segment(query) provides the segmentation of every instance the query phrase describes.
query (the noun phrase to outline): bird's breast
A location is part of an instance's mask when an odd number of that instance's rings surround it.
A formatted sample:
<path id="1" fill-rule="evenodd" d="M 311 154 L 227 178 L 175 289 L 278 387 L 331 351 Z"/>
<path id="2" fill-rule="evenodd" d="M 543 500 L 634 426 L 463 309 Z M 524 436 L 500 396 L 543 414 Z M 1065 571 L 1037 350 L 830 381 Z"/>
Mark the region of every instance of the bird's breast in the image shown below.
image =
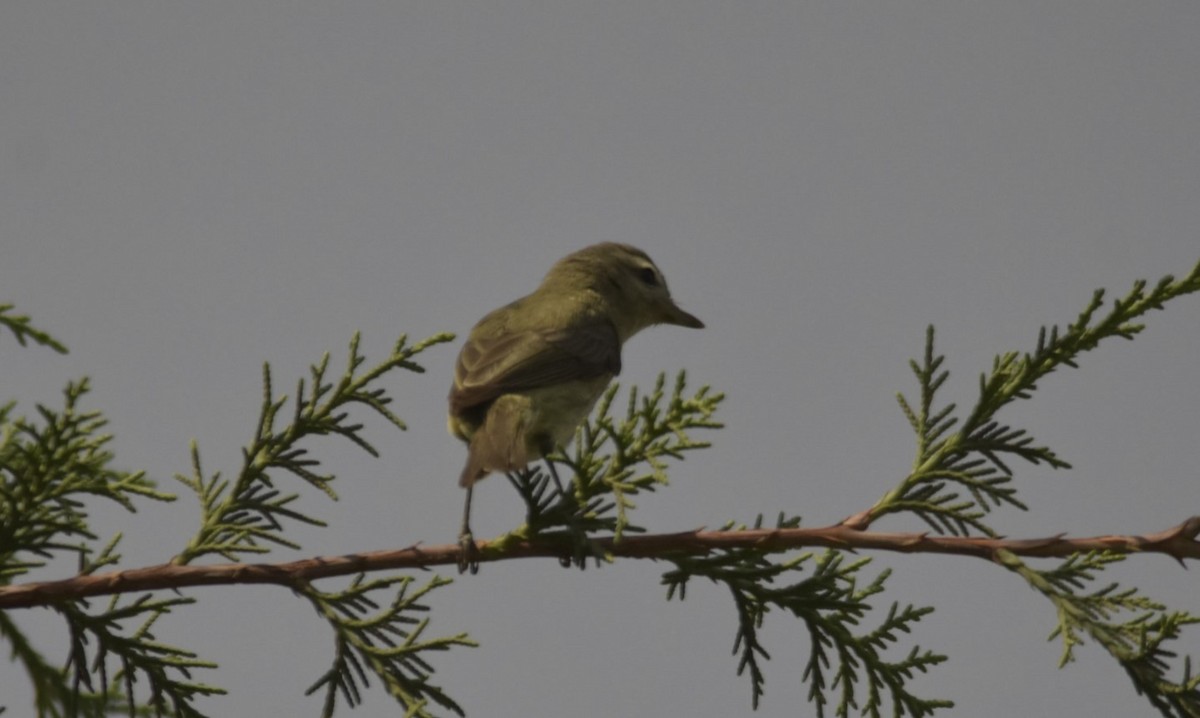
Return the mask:
<path id="1" fill-rule="evenodd" d="M 585 420 L 612 379 L 613 374 L 604 374 L 599 376 L 531 390 L 528 394 L 531 413 L 528 432 L 531 440 L 541 436 L 549 436 L 552 444 L 565 445 L 569 443 L 579 425 Z"/>

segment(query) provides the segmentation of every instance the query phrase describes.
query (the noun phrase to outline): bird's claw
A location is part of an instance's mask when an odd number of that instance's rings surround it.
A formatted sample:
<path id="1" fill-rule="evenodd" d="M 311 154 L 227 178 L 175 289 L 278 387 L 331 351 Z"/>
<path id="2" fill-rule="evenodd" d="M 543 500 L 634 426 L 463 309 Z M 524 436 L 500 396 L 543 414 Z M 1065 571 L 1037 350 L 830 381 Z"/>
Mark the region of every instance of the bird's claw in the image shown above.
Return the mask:
<path id="1" fill-rule="evenodd" d="M 458 558 L 458 570 L 461 575 L 469 571 L 473 575 L 478 573 L 479 567 L 479 550 L 470 532 L 463 532 L 459 538 L 459 546 L 460 550 Z"/>

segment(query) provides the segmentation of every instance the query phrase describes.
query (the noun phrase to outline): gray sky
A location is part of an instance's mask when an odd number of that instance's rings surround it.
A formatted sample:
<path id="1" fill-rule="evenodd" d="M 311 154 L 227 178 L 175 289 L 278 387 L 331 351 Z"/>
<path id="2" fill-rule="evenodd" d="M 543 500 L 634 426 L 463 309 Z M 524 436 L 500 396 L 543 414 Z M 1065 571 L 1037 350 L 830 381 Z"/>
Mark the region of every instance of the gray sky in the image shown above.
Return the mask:
<path id="1" fill-rule="evenodd" d="M 787 511 L 822 526 L 868 506 L 909 469 L 913 440 L 893 395 L 916 387 L 907 369 L 932 321 L 953 373 L 945 398 L 970 405 L 977 378 L 998 351 L 1032 348 L 1040 324 L 1071 321 L 1099 286 L 1123 295 L 1134 279 L 1185 273 L 1200 257 L 1200 4 L 1084 2 L 614 2 L 608 3 L 4 2 L 0 14 L 0 301 L 15 303 L 72 348 L 65 358 L 0 338 L 5 399 L 56 404 L 65 381 L 88 373 L 96 385 L 89 404 L 108 412 L 119 463 L 162 479 L 188 469 L 188 440 L 198 439 L 207 471 L 234 472 L 257 415 L 262 361 L 286 388 L 326 350 L 339 362 L 356 328 L 371 361 L 381 360 L 398 333 L 466 332 L 483 313 L 530 290 L 558 256 L 610 239 L 643 247 L 663 269 L 680 304 L 708 322 L 706 331 L 655 328 L 626 347 L 623 383 L 649 384 L 657 372 L 679 369 L 729 395 L 713 448 L 673 468 L 671 489 L 640 501 L 639 520 L 656 530 L 679 530 Z M 433 597 L 433 635 L 468 631 L 484 645 L 436 657 L 437 679 L 474 716 L 744 715 L 750 711 L 750 684 L 735 674 L 733 606 L 719 588 L 694 584 L 685 603 L 665 603 L 658 564 L 630 563 L 580 574 L 530 560 L 490 566 Z M 1104 346 L 1076 371 L 1049 377 L 1038 397 L 1006 413 L 1077 467 L 1058 474 L 1019 465 L 1017 483 L 1032 512 L 996 514 L 993 524 L 1010 536 L 1156 531 L 1199 512 L 1200 298 L 1188 297 L 1153 317 L 1141 339 Z M 975 559 L 878 555 L 875 568 L 896 568 L 887 601 L 936 605 L 914 640 L 952 658 L 917 683 L 920 694 L 955 699 L 963 716 L 1150 714 L 1118 666 L 1093 645 L 1060 672 L 1052 608 L 1016 577 Z M 445 395 L 457 346 L 440 346 L 422 357 L 430 372 L 389 382 L 411 431 L 398 437 L 372 418 L 367 430 L 385 452 L 377 462 L 338 444 L 320 446 L 343 500 L 305 499 L 331 528 L 296 532 L 308 556 L 454 540 L 463 448 L 444 432 Z M 303 603 L 278 588 L 196 590 L 201 605 L 159 625 L 159 636 L 223 663 L 210 679 L 233 695 L 200 704 L 211 715 L 317 715 L 320 702 L 301 693 L 329 664 L 331 637 Z M 182 547 L 199 514 L 194 500 L 129 515 L 98 511 L 101 533 L 124 530 L 127 566 L 163 562 Z M 808 638 L 794 621 L 770 615 L 765 717 L 813 714 L 800 679 Z M 1177 608 L 1200 612 L 1195 573 L 1149 556 L 1111 573 Z M 493 478 L 477 492 L 475 532 L 490 537 L 522 519 L 512 488 Z M 48 611 L 16 615 L 56 660 L 66 647 Z M 28 707 L 24 676 L 0 666 L 0 695 L 16 716 Z M 394 715 L 378 686 L 356 715 Z M 1200 655 L 1196 631 L 1178 648 Z M 896 519 L 880 528 L 920 529 Z"/>

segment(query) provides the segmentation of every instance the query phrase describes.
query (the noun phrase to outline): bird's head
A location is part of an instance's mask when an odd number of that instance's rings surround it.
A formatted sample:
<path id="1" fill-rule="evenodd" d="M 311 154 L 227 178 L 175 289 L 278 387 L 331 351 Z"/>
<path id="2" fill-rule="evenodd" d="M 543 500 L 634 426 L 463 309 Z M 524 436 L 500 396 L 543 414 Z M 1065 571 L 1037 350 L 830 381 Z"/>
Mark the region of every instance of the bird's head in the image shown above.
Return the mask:
<path id="1" fill-rule="evenodd" d="M 574 289 L 587 293 L 614 324 L 623 341 L 642 329 L 658 324 L 669 324 L 693 328 L 704 328 L 703 322 L 678 306 L 672 298 L 663 274 L 645 252 L 629 245 L 614 243 L 601 243 L 584 248 L 565 257 L 553 266 L 543 282 L 543 286 L 554 286 L 558 291 Z"/>

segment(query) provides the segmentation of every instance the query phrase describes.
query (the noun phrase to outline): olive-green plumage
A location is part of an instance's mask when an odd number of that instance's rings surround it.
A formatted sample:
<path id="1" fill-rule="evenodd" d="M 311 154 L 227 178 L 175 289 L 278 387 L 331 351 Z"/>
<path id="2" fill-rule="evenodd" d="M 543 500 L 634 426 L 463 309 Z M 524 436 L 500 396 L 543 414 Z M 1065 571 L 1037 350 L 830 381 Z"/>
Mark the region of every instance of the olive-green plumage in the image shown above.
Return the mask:
<path id="1" fill-rule="evenodd" d="M 566 444 L 614 376 L 621 371 L 621 345 L 640 330 L 658 323 L 701 328 L 703 323 L 674 304 L 661 272 L 643 251 L 627 245 L 604 242 L 570 254 L 554 265 L 534 292 L 485 316 L 472 330 L 459 355 L 449 399 L 449 432 L 468 443 L 468 457 L 459 484 L 468 488 L 489 473 L 516 470 Z"/>

